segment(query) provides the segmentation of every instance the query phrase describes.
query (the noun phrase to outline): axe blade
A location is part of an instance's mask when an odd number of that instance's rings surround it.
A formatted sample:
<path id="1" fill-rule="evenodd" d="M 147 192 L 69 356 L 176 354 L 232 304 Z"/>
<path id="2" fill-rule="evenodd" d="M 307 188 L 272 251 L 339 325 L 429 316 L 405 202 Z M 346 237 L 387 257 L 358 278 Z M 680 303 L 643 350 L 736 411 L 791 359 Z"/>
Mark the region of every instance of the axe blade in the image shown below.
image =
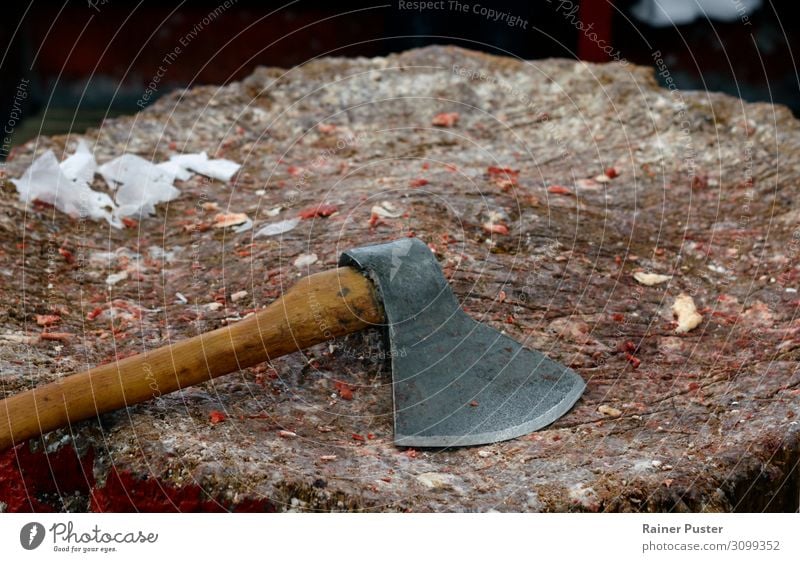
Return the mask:
<path id="1" fill-rule="evenodd" d="M 393 383 L 395 442 L 398 446 L 439 447 L 478 445 L 515 438 L 545 427 L 569 411 L 585 389 L 585 383 L 577 373 L 468 316 L 459 306 L 435 258 L 426 245 L 414 237 L 389 243 L 349 250 L 341 255 L 340 265 L 358 267 L 373 281 L 383 303 Z"/>

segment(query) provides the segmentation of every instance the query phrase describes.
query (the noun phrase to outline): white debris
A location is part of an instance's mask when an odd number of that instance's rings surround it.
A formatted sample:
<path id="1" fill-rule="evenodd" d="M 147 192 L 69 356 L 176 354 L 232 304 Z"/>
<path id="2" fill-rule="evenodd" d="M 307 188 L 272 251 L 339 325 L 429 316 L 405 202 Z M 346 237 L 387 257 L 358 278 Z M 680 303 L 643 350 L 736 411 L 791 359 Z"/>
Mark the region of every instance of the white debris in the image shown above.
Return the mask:
<path id="1" fill-rule="evenodd" d="M 676 298 L 672 308 L 673 314 L 676 316 L 678 325 L 674 333 L 685 333 L 690 331 L 698 326 L 702 322 L 703 318 L 698 312 L 692 297 L 685 294 L 681 294 Z"/>
<path id="2" fill-rule="evenodd" d="M 74 161 L 68 166 L 67 174 L 63 171 L 53 151 L 48 150 L 34 161 L 21 178 L 12 180 L 21 198 L 28 205 L 35 199 L 52 205 L 60 211 L 75 217 L 84 216 L 94 220 L 103 219 L 113 226 L 122 227 L 112 214 L 115 209 L 114 203 L 108 194 L 92 190 L 88 184 L 80 178 L 86 164 L 81 165 Z"/>
<path id="3" fill-rule="evenodd" d="M 728 269 L 727 269 L 723 266 L 715 264 L 708 264 L 707 267 L 710 271 L 721 274 L 726 275 L 730 273 Z"/>
<path id="4" fill-rule="evenodd" d="M 129 216 L 154 215 L 157 204 L 173 200 L 180 194 L 179 190 L 173 186 L 174 176 L 151 162 L 139 156 L 132 154 L 125 154 L 99 167 L 97 171 L 105 180 L 109 187 L 116 190 L 115 200 L 118 206 L 116 213 L 120 217 Z"/>
<path id="5" fill-rule="evenodd" d="M 242 290 L 232 294 L 231 297 L 232 302 L 236 302 L 244 298 L 249 294 L 246 290 Z"/>
<path id="6" fill-rule="evenodd" d="M 451 474 L 432 472 L 426 472 L 416 476 L 416 479 L 427 488 L 433 490 L 446 490 L 450 489 L 459 490 L 458 484 L 459 480 L 457 477 Z"/>
<path id="7" fill-rule="evenodd" d="M 189 179 L 193 176 L 192 172 L 178 163 L 172 160 L 170 160 L 155 165 L 160 169 L 173 176 L 176 180 L 185 181 Z"/>
<path id="8" fill-rule="evenodd" d="M 211 178 L 227 182 L 231 179 L 241 166 L 235 162 L 225 159 L 209 159 L 206 153 L 204 152 L 197 154 L 184 154 L 171 156 L 169 161 L 176 165 L 183 168 Z"/>
<path id="9" fill-rule="evenodd" d="M 12 333 L 0 334 L 0 340 L 9 342 L 13 343 L 30 344 L 36 341 L 37 337 L 25 335 L 24 333 L 20 332 Z"/>
<path id="10" fill-rule="evenodd" d="M 313 254 L 301 254 L 294 262 L 294 267 L 300 268 L 308 266 L 318 261 L 318 255 L 311 253 Z"/>
<path id="11" fill-rule="evenodd" d="M 604 404 L 598 407 L 598 412 L 606 416 L 613 417 L 618 417 L 623 413 L 618 409 Z"/>
<path id="12" fill-rule="evenodd" d="M 648 286 L 652 286 L 660 284 L 669 281 L 671 278 L 671 276 L 659 274 L 651 273 L 639 272 L 635 272 L 633 276 L 635 280 L 641 284 Z"/>
<path id="13" fill-rule="evenodd" d="M 206 153 L 175 155 L 168 161 L 157 164 L 134 154 L 124 154 L 98 167 L 91 149 L 85 140 L 80 139 L 74 153 L 60 163 L 54 153 L 49 150 L 36 159 L 20 178 L 11 180 L 15 185 L 23 201 L 28 204 L 35 199 L 53 205 L 59 210 L 70 215 L 88 217 L 95 220 L 103 219 L 116 228 L 122 228 L 121 217 L 155 214 L 155 205 L 175 199 L 181 193 L 173 184 L 175 180 L 187 180 L 195 173 L 228 182 L 241 166 L 233 161 L 222 159 L 209 159 Z M 115 191 L 114 200 L 106 193 L 92 190 L 90 186 L 96 173 L 102 176 L 111 190 Z M 253 226 L 245 224 L 238 232 L 243 232 Z"/>
<path id="14" fill-rule="evenodd" d="M 376 215 L 380 217 L 387 218 L 397 218 L 402 216 L 402 213 L 397 211 L 396 207 L 392 203 L 388 201 L 384 201 L 377 205 L 373 206 L 371 210 L 372 215 Z"/>
<path id="15" fill-rule="evenodd" d="M 592 487 L 588 487 L 582 483 L 577 483 L 570 487 L 569 492 L 569 498 L 572 504 L 579 506 L 589 511 L 595 512 L 599 510 L 600 504 L 596 491 Z"/>
<path id="16" fill-rule="evenodd" d="M 149 257 L 154 260 L 162 260 L 167 263 L 174 262 L 176 258 L 176 254 L 180 252 L 182 248 L 179 246 L 173 246 L 171 250 L 165 250 L 162 246 L 152 245 L 147 248 Z"/>
<path id="17" fill-rule="evenodd" d="M 186 304 L 188 303 L 188 299 L 182 293 L 178 292 L 175 293 L 176 301 L 182 304 Z"/>
<path id="18" fill-rule="evenodd" d="M 122 271 L 114 274 L 109 274 L 106 279 L 106 285 L 112 286 L 123 280 L 127 279 L 129 275 L 127 271 Z"/>
<path id="19" fill-rule="evenodd" d="M 260 229 L 255 235 L 255 237 L 263 237 L 279 235 L 290 231 L 297 227 L 300 222 L 300 219 L 290 219 L 269 224 Z"/>
<path id="20" fill-rule="evenodd" d="M 67 178 L 74 182 L 81 181 L 87 184 L 91 184 L 97 169 L 97 164 L 93 154 L 87 143 L 82 139 L 78 141 L 75 153 L 65 159 L 60 165 L 62 171 Z"/>
<path id="21" fill-rule="evenodd" d="M 279 206 L 272 209 L 266 212 L 266 216 L 270 217 L 274 217 L 278 215 L 281 211 L 283 208 Z M 267 192 L 263 192 L 265 193 L 261 193 L 261 195 L 263 195 Z"/>
<path id="22" fill-rule="evenodd" d="M 644 459 L 640 459 L 633 462 L 632 466 L 630 468 L 631 471 L 637 473 L 647 473 L 652 471 L 653 466 L 649 460 Z"/>
<path id="23" fill-rule="evenodd" d="M 508 214 L 502 209 L 498 209 L 496 210 L 491 210 L 485 213 L 487 220 L 486 222 L 494 224 L 495 223 L 506 223 L 509 219 Z"/>
<path id="24" fill-rule="evenodd" d="M 96 267 L 110 267 L 121 260 L 134 261 L 139 261 L 141 257 L 140 253 L 133 252 L 124 247 L 120 247 L 115 251 L 111 252 L 101 251 L 95 251 L 89 254 L 89 260 L 90 264 Z"/>
<path id="25" fill-rule="evenodd" d="M 235 228 L 234 227 L 234 232 L 237 233 L 242 233 L 247 231 L 253 228 L 253 224 L 254 224 L 252 220 L 248 218 L 246 222 Z"/>
<path id="26" fill-rule="evenodd" d="M 223 304 L 218 302 L 212 302 L 205 305 L 205 308 L 211 311 L 215 311 L 223 307 Z"/>

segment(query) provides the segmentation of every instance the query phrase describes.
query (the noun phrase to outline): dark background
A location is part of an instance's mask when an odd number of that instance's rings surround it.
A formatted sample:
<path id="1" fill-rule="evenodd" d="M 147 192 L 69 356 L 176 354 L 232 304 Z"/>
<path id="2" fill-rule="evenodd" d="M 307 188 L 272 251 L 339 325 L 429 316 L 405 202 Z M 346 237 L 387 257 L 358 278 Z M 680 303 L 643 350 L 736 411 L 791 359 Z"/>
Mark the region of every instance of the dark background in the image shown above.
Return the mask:
<path id="1" fill-rule="evenodd" d="M 573 0 L 578 10 L 572 17 L 557 9 L 560 0 L 468 2 L 515 14 L 529 22 L 525 30 L 470 13 L 460 14 L 451 10 L 400 11 L 396 0 L 387 0 L 388 7 L 380 7 L 380 2 L 321 2 L 301 0 L 279 10 L 281 2 L 237 0 L 199 33 L 164 75 L 156 95 L 195 84 L 222 84 L 245 77 L 258 65 L 292 66 L 321 55 L 354 56 L 377 56 L 434 43 L 449 44 L 530 59 L 561 56 L 601 62 L 609 58 L 575 28 L 575 20 L 590 24 L 628 61 L 653 67 L 651 52 L 660 49 L 679 88 L 722 91 L 748 99 L 786 104 L 800 115 L 800 93 L 792 48 L 798 37 L 795 2 L 765 1 L 761 9 L 748 16 L 749 26 L 740 19 L 728 23 L 704 20 L 672 28 L 652 28 L 630 17 L 629 9 L 633 1 Z M 63 2 L 4 2 L 0 31 L 0 119 L 8 124 L 16 100 L 16 115 L 12 144 L 18 144 L 39 134 L 55 134 L 99 125 L 104 117 L 138 111 L 137 102 L 158 68 L 162 58 L 199 22 L 220 5 L 220 0 L 181 2 L 92 0 L 70 0 Z M 17 90 L 23 82 L 28 97 L 21 101 Z"/>

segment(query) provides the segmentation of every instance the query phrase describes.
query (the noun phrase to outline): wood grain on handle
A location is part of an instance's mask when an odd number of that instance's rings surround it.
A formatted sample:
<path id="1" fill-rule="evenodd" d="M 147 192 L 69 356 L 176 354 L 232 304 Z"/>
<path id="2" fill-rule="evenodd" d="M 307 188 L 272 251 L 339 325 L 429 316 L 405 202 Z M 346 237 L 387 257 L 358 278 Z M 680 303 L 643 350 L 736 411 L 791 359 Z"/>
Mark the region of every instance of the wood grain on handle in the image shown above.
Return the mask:
<path id="1" fill-rule="evenodd" d="M 88 370 L 0 401 L 0 450 L 55 429 L 117 409 L 151 399 L 315 344 L 383 322 L 382 308 L 376 300 L 371 282 L 354 269 L 345 267 L 312 275 L 299 280 L 285 295 L 260 312 L 234 324 L 163 347 Z"/>

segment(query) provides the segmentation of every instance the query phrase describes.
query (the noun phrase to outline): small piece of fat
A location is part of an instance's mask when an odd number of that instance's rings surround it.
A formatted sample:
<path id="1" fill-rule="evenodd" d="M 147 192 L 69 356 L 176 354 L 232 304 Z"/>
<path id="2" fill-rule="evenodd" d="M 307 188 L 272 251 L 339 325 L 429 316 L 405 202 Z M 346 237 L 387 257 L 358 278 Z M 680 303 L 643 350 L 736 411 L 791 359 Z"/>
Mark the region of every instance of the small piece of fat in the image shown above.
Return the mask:
<path id="1" fill-rule="evenodd" d="M 128 271 L 121 271 L 113 274 L 109 274 L 106 279 L 106 283 L 109 287 L 115 285 L 121 281 L 128 279 Z"/>
<path id="2" fill-rule="evenodd" d="M 619 409 L 606 405 L 602 405 L 598 407 L 598 412 L 606 416 L 613 417 L 618 417 L 623 413 Z"/>
<path id="3" fill-rule="evenodd" d="M 673 313 L 677 319 L 678 325 L 674 333 L 685 333 L 690 331 L 697 327 L 702 322 L 703 318 L 698 312 L 692 297 L 685 294 L 680 294 L 676 298 L 672 308 Z"/>
<path id="4" fill-rule="evenodd" d="M 313 254 L 302 254 L 295 259 L 294 264 L 295 267 L 300 268 L 306 267 L 318 261 L 318 255 L 311 253 Z"/>
<path id="5" fill-rule="evenodd" d="M 214 216 L 214 228 L 223 228 L 245 224 L 250 220 L 245 213 L 220 213 Z"/>
<path id="6" fill-rule="evenodd" d="M 380 217 L 387 218 L 398 218 L 402 216 L 402 212 L 399 212 L 395 206 L 391 202 L 383 201 L 378 205 L 372 206 L 371 213 Z"/>
<path id="7" fill-rule="evenodd" d="M 634 279 L 641 284 L 648 286 L 652 286 L 660 284 L 669 281 L 671 278 L 671 276 L 659 274 L 641 272 L 637 272 L 633 274 Z"/>

